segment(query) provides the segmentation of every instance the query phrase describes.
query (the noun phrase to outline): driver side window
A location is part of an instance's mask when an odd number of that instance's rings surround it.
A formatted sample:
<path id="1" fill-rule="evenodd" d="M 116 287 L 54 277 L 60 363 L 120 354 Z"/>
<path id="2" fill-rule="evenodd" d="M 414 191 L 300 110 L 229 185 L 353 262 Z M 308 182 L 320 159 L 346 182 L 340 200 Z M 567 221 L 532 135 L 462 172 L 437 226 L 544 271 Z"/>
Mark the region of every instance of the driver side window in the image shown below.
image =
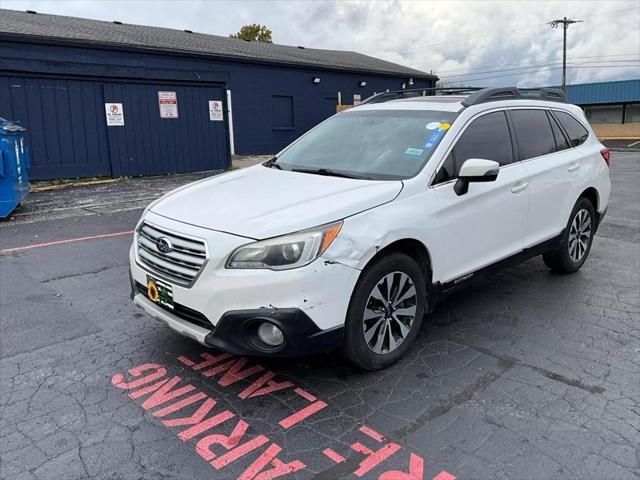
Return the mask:
<path id="1" fill-rule="evenodd" d="M 505 112 L 494 112 L 482 116 L 472 122 L 458 140 L 453 149 L 436 174 L 433 185 L 435 185 L 456 179 L 463 163 L 470 158 L 478 158 L 496 161 L 502 166 L 513 163 L 513 152 L 511 138 Z"/>

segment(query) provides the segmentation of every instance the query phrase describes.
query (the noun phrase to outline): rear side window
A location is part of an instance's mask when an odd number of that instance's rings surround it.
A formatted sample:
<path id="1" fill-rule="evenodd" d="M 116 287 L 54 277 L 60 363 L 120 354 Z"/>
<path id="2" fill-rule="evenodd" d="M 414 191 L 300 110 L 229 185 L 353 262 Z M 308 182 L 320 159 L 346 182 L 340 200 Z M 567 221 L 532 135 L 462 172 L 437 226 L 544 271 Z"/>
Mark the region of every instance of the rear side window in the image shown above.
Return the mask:
<path id="1" fill-rule="evenodd" d="M 434 184 L 442 183 L 457 178 L 461 166 L 467 159 L 474 158 L 486 159 L 496 161 L 502 166 L 513 162 L 512 144 L 506 117 L 504 112 L 494 112 L 480 117 L 472 122 L 463 133 L 455 145 L 451 153 L 438 171 L 434 180 Z"/>
<path id="2" fill-rule="evenodd" d="M 554 138 L 556 145 L 556 151 L 564 150 L 570 148 L 570 146 L 567 140 L 559 126 L 556 119 L 551 114 L 547 114 L 552 128 Z"/>
<path id="3" fill-rule="evenodd" d="M 578 146 L 584 143 L 588 137 L 589 134 L 586 128 L 577 120 L 572 116 L 564 112 L 554 111 L 554 114 L 568 135 L 571 142 L 572 146 Z"/>
<path id="4" fill-rule="evenodd" d="M 550 123 L 544 110 L 510 110 L 510 115 L 514 125 L 521 160 L 524 160 L 548 154 L 555 152 L 556 147 Z"/>

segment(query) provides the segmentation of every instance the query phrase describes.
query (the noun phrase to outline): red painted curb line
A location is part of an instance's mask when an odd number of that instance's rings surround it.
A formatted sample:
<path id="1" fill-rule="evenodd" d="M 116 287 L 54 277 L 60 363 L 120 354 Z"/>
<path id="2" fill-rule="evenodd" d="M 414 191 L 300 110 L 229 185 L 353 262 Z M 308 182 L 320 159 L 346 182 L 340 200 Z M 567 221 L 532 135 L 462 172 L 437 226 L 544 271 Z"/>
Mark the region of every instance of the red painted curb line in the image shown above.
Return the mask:
<path id="1" fill-rule="evenodd" d="M 63 244 L 72 243 L 80 241 L 108 238 L 120 236 L 129 235 L 133 233 L 133 230 L 129 231 L 125 231 L 91 236 L 79 237 L 61 240 L 29 245 L 20 247 L 17 247 L 0 250 L 0 254 L 5 254 L 28 250 L 33 249 L 46 247 Z"/>

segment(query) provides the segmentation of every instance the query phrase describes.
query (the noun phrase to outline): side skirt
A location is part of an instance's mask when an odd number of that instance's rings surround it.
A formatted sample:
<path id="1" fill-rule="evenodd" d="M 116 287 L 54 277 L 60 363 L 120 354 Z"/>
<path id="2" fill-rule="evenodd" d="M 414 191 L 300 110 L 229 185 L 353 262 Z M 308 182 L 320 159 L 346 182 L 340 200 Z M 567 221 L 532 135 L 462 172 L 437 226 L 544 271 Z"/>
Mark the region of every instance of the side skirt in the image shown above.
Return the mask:
<path id="1" fill-rule="evenodd" d="M 531 258 L 548 252 L 552 252 L 559 249 L 565 234 L 565 229 L 558 235 L 537 245 L 533 246 L 504 259 L 458 278 L 449 282 L 444 283 L 436 282 L 430 286 L 428 293 L 428 300 L 427 313 L 432 313 L 437 304 L 449 295 L 482 278 L 485 278 L 499 271 L 519 264 Z"/>

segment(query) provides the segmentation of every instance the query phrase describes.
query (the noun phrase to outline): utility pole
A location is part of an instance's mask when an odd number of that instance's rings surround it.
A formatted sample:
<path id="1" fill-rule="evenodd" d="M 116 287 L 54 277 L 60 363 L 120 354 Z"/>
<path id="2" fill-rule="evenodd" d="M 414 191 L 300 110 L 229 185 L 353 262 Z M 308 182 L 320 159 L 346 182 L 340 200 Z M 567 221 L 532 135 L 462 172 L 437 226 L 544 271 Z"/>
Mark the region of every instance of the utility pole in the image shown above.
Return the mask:
<path id="1" fill-rule="evenodd" d="M 567 19 L 567 17 L 562 18 L 564 19 L 560 19 L 549 22 L 552 28 L 557 28 L 561 23 L 563 26 L 563 56 L 562 79 L 562 88 L 566 93 L 566 53 L 567 33 L 568 27 L 570 24 L 583 22 L 580 20 L 575 20 Z"/>

